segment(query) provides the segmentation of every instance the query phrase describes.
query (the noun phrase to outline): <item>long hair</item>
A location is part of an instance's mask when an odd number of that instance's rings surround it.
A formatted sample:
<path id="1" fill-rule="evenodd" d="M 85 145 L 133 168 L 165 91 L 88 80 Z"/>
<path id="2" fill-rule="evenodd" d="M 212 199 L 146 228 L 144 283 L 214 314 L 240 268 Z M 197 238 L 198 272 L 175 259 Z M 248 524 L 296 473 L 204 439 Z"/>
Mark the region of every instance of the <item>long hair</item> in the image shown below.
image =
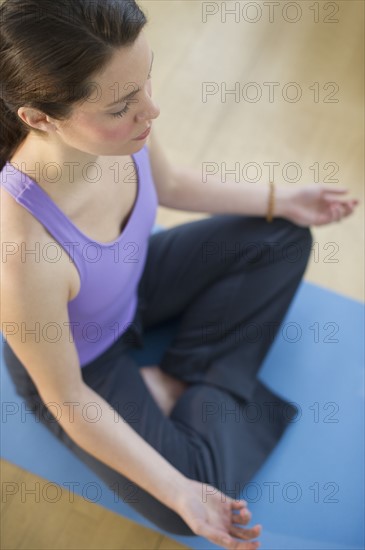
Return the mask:
<path id="1" fill-rule="evenodd" d="M 92 75 L 101 71 L 111 59 L 116 48 L 132 45 L 147 22 L 147 18 L 134 0 L 0 0 L 0 171 L 30 131 L 44 135 L 41 131 L 27 125 L 17 114 L 19 108 L 25 106 L 36 109 L 56 120 L 67 120 L 72 114 L 73 104 L 84 101 L 88 98 L 90 90 L 89 80 Z"/>

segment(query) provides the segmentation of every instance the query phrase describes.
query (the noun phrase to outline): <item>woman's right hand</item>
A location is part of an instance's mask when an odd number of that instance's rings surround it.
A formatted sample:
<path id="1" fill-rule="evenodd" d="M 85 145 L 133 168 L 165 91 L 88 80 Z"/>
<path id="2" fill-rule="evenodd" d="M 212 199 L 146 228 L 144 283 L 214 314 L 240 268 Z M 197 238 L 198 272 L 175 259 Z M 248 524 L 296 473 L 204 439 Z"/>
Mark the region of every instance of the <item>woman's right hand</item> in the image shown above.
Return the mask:
<path id="1" fill-rule="evenodd" d="M 247 525 L 251 518 L 251 514 L 247 508 L 247 503 L 242 500 L 235 500 L 229 497 L 211 485 L 187 479 L 187 490 L 181 495 L 176 511 L 196 535 L 204 537 L 211 542 L 219 545 L 228 550 L 254 550 L 260 546 L 259 541 L 251 541 L 260 535 L 262 527 L 258 524 L 251 528 L 242 528 L 242 525 Z M 247 542 L 239 542 L 243 540 Z"/>

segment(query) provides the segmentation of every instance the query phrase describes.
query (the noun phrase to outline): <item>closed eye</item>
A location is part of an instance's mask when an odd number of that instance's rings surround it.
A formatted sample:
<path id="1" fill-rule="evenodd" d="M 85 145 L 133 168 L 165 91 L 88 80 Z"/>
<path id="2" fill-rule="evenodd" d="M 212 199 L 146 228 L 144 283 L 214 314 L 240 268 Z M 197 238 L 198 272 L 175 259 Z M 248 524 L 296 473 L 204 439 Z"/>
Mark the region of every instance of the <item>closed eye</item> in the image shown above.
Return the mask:
<path id="1" fill-rule="evenodd" d="M 129 110 L 129 103 L 127 103 L 126 107 L 121 111 L 120 112 L 111 114 L 111 116 L 116 117 L 123 117 Z"/>
<path id="2" fill-rule="evenodd" d="M 111 113 L 111 116 L 114 117 L 122 117 L 128 112 L 130 108 L 130 104 L 135 102 L 135 99 L 134 101 L 128 102 L 126 102 L 126 106 L 123 110 L 116 113 Z M 148 79 L 149 81 L 152 77 L 151 73 L 148 77 Z"/>

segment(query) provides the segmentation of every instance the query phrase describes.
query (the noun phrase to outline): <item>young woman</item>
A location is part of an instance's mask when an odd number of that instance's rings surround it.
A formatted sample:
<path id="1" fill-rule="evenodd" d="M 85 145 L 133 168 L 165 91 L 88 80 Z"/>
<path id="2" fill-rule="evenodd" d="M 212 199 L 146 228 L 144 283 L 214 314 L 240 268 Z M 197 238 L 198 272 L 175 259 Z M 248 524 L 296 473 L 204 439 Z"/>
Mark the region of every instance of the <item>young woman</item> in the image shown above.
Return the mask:
<path id="1" fill-rule="evenodd" d="M 1 112 L 2 304 L 1 319 L 6 363 L 17 389 L 40 420 L 123 499 L 149 520 L 171 533 L 202 536 L 227 548 L 256 549 L 261 526 L 246 527 L 251 517 L 245 502 L 238 500 L 243 488 L 274 448 L 297 410 L 258 381 L 257 373 L 305 272 L 312 241 L 309 226 L 334 222 L 352 213 L 357 201 L 341 197 L 347 190 L 310 184 L 289 189 L 277 186 L 202 185 L 198 174 L 169 165 L 151 126 L 161 111 L 152 97 L 151 74 L 154 55 L 143 31 L 147 18 L 132 0 L 6 0 L 1 2 Z M 143 330 L 179 316 L 178 333 L 157 367 L 139 368 L 127 350 L 133 345 L 142 345 Z M 215 215 L 151 235 L 158 205 L 207 212 Z"/>

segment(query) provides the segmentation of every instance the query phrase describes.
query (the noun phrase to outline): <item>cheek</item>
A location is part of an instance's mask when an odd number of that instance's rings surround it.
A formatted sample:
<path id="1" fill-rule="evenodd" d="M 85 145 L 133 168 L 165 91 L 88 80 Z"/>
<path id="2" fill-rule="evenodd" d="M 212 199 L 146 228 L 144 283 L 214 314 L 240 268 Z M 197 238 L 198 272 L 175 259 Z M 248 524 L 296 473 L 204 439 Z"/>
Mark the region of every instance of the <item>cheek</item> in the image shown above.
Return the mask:
<path id="1" fill-rule="evenodd" d="M 86 117 L 80 117 L 78 127 L 80 129 L 82 128 L 83 137 L 85 137 L 89 140 L 96 141 L 111 142 L 116 140 L 121 141 L 126 140 L 132 136 L 133 136 L 133 125 L 122 119 L 110 117 L 105 118 L 105 116 L 98 120 L 91 120 Z"/>
<path id="2" fill-rule="evenodd" d="M 129 138 L 133 135 L 132 130 L 132 125 L 127 123 L 124 121 L 117 119 L 116 123 L 114 118 L 108 126 L 107 122 L 103 128 L 98 128 L 99 132 L 99 136 L 102 140 L 109 141 L 113 141 L 118 140 L 122 141 Z"/>

